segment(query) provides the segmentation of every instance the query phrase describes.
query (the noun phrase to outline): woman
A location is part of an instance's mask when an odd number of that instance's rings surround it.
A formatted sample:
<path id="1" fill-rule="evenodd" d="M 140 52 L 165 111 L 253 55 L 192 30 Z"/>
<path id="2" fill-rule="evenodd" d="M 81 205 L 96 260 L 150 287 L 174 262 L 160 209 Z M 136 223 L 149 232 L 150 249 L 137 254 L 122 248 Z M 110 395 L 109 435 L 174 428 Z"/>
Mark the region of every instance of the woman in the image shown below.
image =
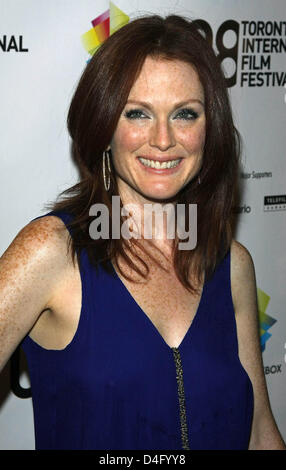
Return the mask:
<path id="1" fill-rule="evenodd" d="M 65 192 L 66 198 L 52 206 L 53 211 L 29 223 L 17 236 L 1 259 L 1 360 L 3 365 L 23 338 L 31 375 L 37 449 L 286 449 L 270 411 L 259 346 L 255 278 L 252 260 L 247 250 L 232 238 L 230 224 L 237 174 L 239 148 L 222 73 L 211 48 L 197 31 L 195 24 L 176 16 L 166 17 L 152 16 L 135 20 L 119 30 L 104 43 L 88 64 L 72 100 L 68 118 L 68 126 L 73 144 L 73 154 L 81 173 L 81 182 Z M 145 226 L 154 236 L 158 227 L 152 218 L 147 222 L 142 216 L 145 206 L 155 203 L 162 208 L 167 202 L 172 208 L 184 207 L 184 227 L 192 222 L 191 231 L 197 233 L 195 246 L 189 249 L 180 248 L 181 235 L 169 236 L 167 215 L 162 217 L 161 236 L 141 237 Z M 113 228 L 128 221 L 127 236 L 113 236 Z M 92 227 L 98 207 L 106 208 L 100 226 Z M 120 195 L 122 216 L 116 214 L 112 197 Z M 197 228 L 189 211 L 189 204 L 197 204 Z M 178 228 L 182 217 L 177 213 L 175 220 Z M 105 236 L 98 237 L 96 233 L 105 228 Z"/>

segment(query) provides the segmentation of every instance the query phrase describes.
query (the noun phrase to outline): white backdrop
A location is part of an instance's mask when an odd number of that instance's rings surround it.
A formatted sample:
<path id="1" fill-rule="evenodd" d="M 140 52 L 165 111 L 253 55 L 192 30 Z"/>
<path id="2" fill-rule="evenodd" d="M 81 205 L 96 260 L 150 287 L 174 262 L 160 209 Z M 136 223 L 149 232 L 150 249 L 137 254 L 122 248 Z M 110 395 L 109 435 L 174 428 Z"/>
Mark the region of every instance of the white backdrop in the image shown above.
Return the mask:
<path id="1" fill-rule="evenodd" d="M 243 165 L 241 171 L 242 199 L 238 208 L 238 224 L 236 238 L 248 248 L 255 262 L 259 299 L 263 360 L 272 409 L 282 435 L 286 439 L 285 371 L 286 351 L 285 285 L 286 259 L 284 247 L 285 232 L 286 186 L 285 182 L 286 114 L 286 21 L 285 0 L 216 0 L 160 0 L 115 0 L 115 6 L 104 0 L 50 0 L 46 3 L 35 0 L 0 0 L 0 126 L 1 130 L 0 149 L 1 166 L 0 179 L 1 223 L 0 254 L 4 251 L 21 228 L 33 218 L 45 212 L 42 205 L 55 199 L 58 193 L 76 182 L 77 174 L 69 155 L 69 141 L 65 123 L 67 111 L 73 91 L 89 57 L 87 50 L 90 44 L 92 21 L 110 8 L 110 16 L 114 18 L 114 9 L 118 8 L 132 19 L 142 13 L 180 14 L 196 19 L 203 19 L 210 27 L 214 46 L 224 59 L 223 65 L 229 77 L 233 76 L 230 90 L 236 124 L 243 138 Z M 9 363 L 0 377 L 0 449 L 34 449 L 34 440 L 31 398 L 23 398 L 29 385 L 29 378 L 25 372 L 17 374 L 17 359 L 13 364 Z"/>

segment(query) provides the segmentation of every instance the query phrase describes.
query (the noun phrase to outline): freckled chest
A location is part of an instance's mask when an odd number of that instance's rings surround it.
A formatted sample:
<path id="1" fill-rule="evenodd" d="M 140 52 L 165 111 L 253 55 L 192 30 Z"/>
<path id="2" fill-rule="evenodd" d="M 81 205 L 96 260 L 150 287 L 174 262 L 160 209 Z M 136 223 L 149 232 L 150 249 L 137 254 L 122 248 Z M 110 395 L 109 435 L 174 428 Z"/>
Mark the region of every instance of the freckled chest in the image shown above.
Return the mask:
<path id="1" fill-rule="evenodd" d="M 153 324 L 165 341 L 171 347 L 178 347 L 189 328 L 196 314 L 201 297 L 202 285 L 199 289 L 199 295 L 191 294 L 178 280 L 173 270 L 166 272 L 159 268 L 149 265 L 150 269 L 150 273 L 148 278 L 144 283 L 136 284 L 124 278 L 118 273 L 119 276 L 125 287 L 142 310 L 142 315 L 146 315 Z"/>

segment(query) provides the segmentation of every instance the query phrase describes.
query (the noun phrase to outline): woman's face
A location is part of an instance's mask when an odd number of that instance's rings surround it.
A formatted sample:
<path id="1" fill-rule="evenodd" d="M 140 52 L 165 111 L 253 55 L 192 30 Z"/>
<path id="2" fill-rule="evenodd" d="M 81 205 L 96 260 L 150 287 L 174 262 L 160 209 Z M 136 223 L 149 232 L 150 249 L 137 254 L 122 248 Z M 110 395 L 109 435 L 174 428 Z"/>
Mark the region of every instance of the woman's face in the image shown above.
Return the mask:
<path id="1" fill-rule="evenodd" d="M 120 118 L 110 145 L 120 195 L 123 203 L 140 202 L 155 200 L 162 202 L 174 197 L 184 187 L 189 183 L 199 171 L 201 166 L 205 139 L 205 125 L 204 92 L 195 69 L 190 65 L 182 61 L 161 59 L 155 59 L 147 57 L 140 73 L 131 90 L 125 107 Z"/>

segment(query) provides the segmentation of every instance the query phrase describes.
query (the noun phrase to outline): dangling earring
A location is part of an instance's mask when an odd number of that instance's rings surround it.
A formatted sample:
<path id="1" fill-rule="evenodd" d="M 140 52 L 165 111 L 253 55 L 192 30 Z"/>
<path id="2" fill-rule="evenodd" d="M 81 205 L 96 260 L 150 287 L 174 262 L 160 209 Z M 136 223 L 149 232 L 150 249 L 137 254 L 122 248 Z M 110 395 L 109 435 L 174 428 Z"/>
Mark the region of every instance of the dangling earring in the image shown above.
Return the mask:
<path id="1" fill-rule="evenodd" d="M 105 190 L 108 192 L 110 188 L 110 172 L 111 174 L 110 160 L 109 151 L 107 150 L 106 149 L 103 153 L 103 177 Z M 106 170 L 105 161 L 107 158 L 107 164 L 109 173 L 107 177 L 106 173 Z"/>
<path id="2" fill-rule="evenodd" d="M 198 184 L 201 184 L 200 175 L 198 177 Z"/>

